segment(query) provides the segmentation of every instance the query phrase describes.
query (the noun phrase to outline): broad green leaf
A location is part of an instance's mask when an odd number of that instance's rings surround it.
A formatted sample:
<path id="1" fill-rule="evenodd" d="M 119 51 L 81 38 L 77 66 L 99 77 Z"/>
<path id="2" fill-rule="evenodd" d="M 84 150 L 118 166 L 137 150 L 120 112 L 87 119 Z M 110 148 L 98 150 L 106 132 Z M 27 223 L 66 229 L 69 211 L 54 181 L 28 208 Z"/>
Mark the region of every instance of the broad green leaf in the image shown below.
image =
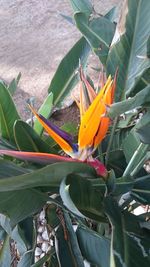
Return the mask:
<path id="1" fill-rule="evenodd" d="M 35 225 L 33 219 L 34 221 L 34 218 L 30 216 L 24 220 L 21 221 L 18 225 L 18 231 L 22 239 L 25 243 L 28 250 L 30 250 L 35 245 L 36 241 L 36 237 L 35 232 L 36 230 Z"/>
<path id="2" fill-rule="evenodd" d="M 55 252 L 51 257 L 49 262 L 49 266 L 47 267 L 60 267 L 60 264 L 58 262 L 57 256 Z"/>
<path id="3" fill-rule="evenodd" d="M 122 150 L 123 149 L 118 149 L 114 150 L 113 152 L 113 150 L 109 153 L 109 157 L 108 164 L 109 169 L 113 169 L 115 173 L 116 177 L 118 177 L 122 176 L 127 164 L 126 159 Z"/>
<path id="4" fill-rule="evenodd" d="M 150 84 L 150 68 L 146 69 L 143 73 L 142 76 L 141 76 L 135 80 L 135 84 L 133 88 L 132 87 L 132 92 L 131 96 L 133 96 L 143 89 L 145 88 L 145 86 Z"/>
<path id="5" fill-rule="evenodd" d="M 126 193 L 130 191 L 131 191 L 131 190 L 133 187 L 134 182 L 131 178 L 125 177 L 127 178 L 120 177 L 122 178 L 117 178 L 115 182 L 114 191 L 111 193 L 115 196 L 118 196 Z"/>
<path id="6" fill-rule="evenodd" d="M 150 264 L 150 255 L 149 250 L 150 238 L 150 234 L 146 232 L 140 227 L 137 216 L 134 215 L 126 211 L 122 211 L 118 206 L 116 201 L 111 197 L 107 197 L 105 201 L 105 210 L 108 217 L 111 223 L 112 227 L 112 240 L 110 264 L 111 267 L 122 267 L 126 266 L 131 267 L 138 267 L 142 266 L 148 267 Z"/>
<path id="7" fill-rule="evenodd" d="M 35 263 L 30 266 L 33 267 L 39 267 L 44 266 L 42 265 L 46 262 L 48 262 L 48 264 L 51 257 L 54 253 L 53 249 L 51 248 L 50 252 L 49 252 L 40 259 Z M 49 265 L 48 265 L 49 267 L 51 266 Z"/>
<path id="8" fill-rule="evenodd" d="M 70 247 L 72 251 L 72 256 L 74 257 L 74 261 L 75 261 L 77 265 L 74 266 L 84 267 L 83 257 L 81 253 L 77 239 L 77 237 L 73 227 L 71 219 L 68 213 L 69 212 L 64 211 L 64 213 L 63 213 L 66 226 L 67 230 L 68 240 L 70 244 Z"/>
<path id="9" fill-rule="evenodd" d="M 149 146 L 147 145 L 149 142 L 149 136 L 146 131 L 148 131 L 150 122 L 150 114 L 148 111 L 136 124 L 132 129 L 127 137 L 124 139 L 123 144 L 123 151 L 125 155 L 127 162 L 128 162 L 136 151 L 138 148 L 138 151 L 140 147 L 142 144 L 142 149 L 138 152 L 140 154 L 139 159 L 138 158 L 136 159 L 139 160 L 143 157 L 145 156 Z M 136 166 L 139 162 L 137 161 L 135 164 Z M 142 143 L 141 142 L 142 140 Z"/>
<path id="10" fill-rule="evenodd" d="M 34 261 L 34 249 L 36 245 L 36 241 L 35 226 L 32 217 L 29 217 L 19 223 L 18 226 L 18 232 L 16 236 L 14 235 L 12 236 L 17 243 L 16 245 L 19 251 L 21 257 L 20 258 L 20 262 L 19 260 L 18 266 L 23 267 L 27 266 L 25 267 L 31 266 L 31 265 Z M 25 251 L 21 253 L 20 248 L 20 240 L 23 244 L 23 241 L 26 248 Z M 16 238 L 20 237 L 19 238 L 19 239 Z"/>
<path id="11" fill-rule="evenodd" d="M 49 190 L 53 188 L 57 189 L 58 191 L 58 188 L 63 178 L 67 176 L 68 174 L 73 173 L 80 173 L 89 176 L 94 177 L 96 174 L 95 169 L 94 169 L 88 165 L 83 163 L 72 162 L 66 163 L 68 162 L 64 162 L 60 163 L 55 163 L 30 173 L 16 176 L 0 179 L 0 192 L 8 191 L 12 191 L 22 189 L 32 188 L 42 186 L 47 186 Z"/>
<path id="12" fill-rule="evenodd" d="M 100 59 L 103 64 L 107 63 L 106 62 L 110 44 L 112 40 L 115 30 L 115 24 L 111 22 L 111 21 L 104 17 L 100 17 L 93 20 L 89 22 L 87 17 L 86 14 L 77 12 L 79 13 L 75 13 L 74 17 L 78 28 L 89 43 L 92 49 Z"/>
<path id="13" fill-rule="evenodd" d="M 58 250 L 57 256 L 61 265 L 61 267 L 71 266 L 72 267 L 82 267 L 84 266 L 82 258 L 80 260 L 80 265 L 78 264 L 79 260 L 77 257 L 78 256 L 77 254 L 75 258 L 75 255 L 73 253 L 73 248 L 70 243 L 68 239 L 65 238 L 64 229 L 62 226 L 63 225 L 60 225 L 56 232 L 56 240 L 58 241 L 54 242 L 57 244 L 57 252 Z"/>
<path id="14" fill-rule="evenodd" d="M 111 8 L 105 15 L 105 19 L 106 18 L 113 22 L 116 20 L 117 16 L 117 9 L 115 5 L 113 8 L 112 6 L 112 10 Z"/>
<path id="15" fill-rule="evenodd" d="M 17 120 L 14 125 L 14 133 L 15 141 L 19 150 L 24 151 L 36 152 L 55 153 L 55 151 L 48 146 L 39 136 L 30 125 L 29 125 L 25 122 L 21 120 Z"/>
<path id="16" fill-rule="evenodd" d="M 6 233 L 2 226 L 0 226 L 0 239 L 2 242 L 5 238 Z"/>
<path id="17" fill-rule="evenodd" d="M 0 224 L 1 226 L 5 231 L 8 235 L 11 235 L 11 230 L 10 219 L 6 216 L 2 214 L 0 214 Z"/>
<path id="18" fill-rule="evenodd" d="M 13 227 L 19 222 L 32 215 L 36 213 L 41 209 L 48 199 L 47 195 L 38 191 L 39 190 L 32 189 L 28 189 L 26 190 L 22 190 L 7 192 L 1 192 L 0 197 L 0 213 L 7 215 L 10 219 L 11 226 Z"/>
<path id="19" fill-rule="evenodd" d="M 70 184 L 69 187 L 66 183 L 66 179 L 62 180 L 60 187 L 60 195 L 62 199 L 64 206 L 68 208 L 71 212 L 82 218 L 86 217 L 84 216 L 83 215 L 80 211 L 79 211 L 74 203 L 71 198 L 69 192 L 69 188 Z"/>
<path id="20" fill-rule="evenodd" d="M 0 132 L 2 137 L 13 143 L 14 143 L 13 126 L 16 120 L 19 119 L 19 116 L 14 103 L 9 92 L 5 86 L 1 81 L 0 84 Z"/>
<path id="21" fill-rule="evenodd" d="M 64 19 L 70 23 L 70 24 L 75 25 L 75 24 L 72 17 L 64 14 L 63 13 L 59 13 L 59 15 L 63 17 Z"/>
<path id="22" fill-rule="evenodd" d="M 56 105 L 61 105 L 62 102 L 66 95 L 70 93 L 71 90 L 77 82 L 78 80 L 78 74 L 76 73 L 79 66 L 79 60 L 80 60 L 83 67 L 85 66 L 90 50 L 90 47 L 85 39 L 82 37 L 71 49 L 67 54 L 62 60 L 60 63 L 54 76 L 49 87 L 48 91 L 53 93 L 53 104 Z"/>
<path id="23" fill-rule="evenodd" d="M 112 117 L 110 118 L 115 118 L 115 117 L 120 115 L 126 112 L 127 111 L 129 111 L 141 106 L 143 106 L 147 104 L 149 105 L 150 99 L 150 85 L 148 85 L 141 91 L 135 95 L 135 96 L 123 101 L 117 102 L 119 103 L 112 104 L 108 113 L 108 116 Z"/>
<path id="24" fill-rule="evenodd" d="M 46 98 L 44 102 L 38 111 L 38 114 L 40 114 L 46 118 L 47 119 L 49 118 L 52 110 L 53 104 L 53 95 L 51 92 Z M 43 127 L 36 118 L 34 122 L 34 126 L 33 128 L 36 132 L 37 134 L 42 135 L 43 131 Z"/>
<path id="25" fill-rule="evenodd" d="M 147 41 L 150 34 L 150 18 L 149 14 L 150 6 L 150 1 L 144 0 L 129 0 L 124 2 L 120 21 L 117 27 L 116 33 L 111 46 L 109 55 L 107 61 L 107 73 L 114 75 L 118 67 L 118 74 L 116 94 L 116 101 L 120 101 L 120 100 L 125 98 L 125 95 L 132 96 L 132 89 L 135 85 L 138 79 L 140 79 L 148 68 L 150 68 L 150 59 L 146 57 L 147 51 Z M 148 82 L 146 79 L 144 82 L 146 86 Z"/>
<path id="26" fill-rule="evenodd" d="M 3 138 L 0 138 L 0 150 L 3 149 L 1 150 L 5 149 L 16 150 L 17 149 L 15 145 L 15 144 L 10 143 L 10 142 Z"/>
<path id="27" fill-rule="evenodd" d="M 80 249 L 84 258 L 88 260 L 88 262 L 89 262 L 96 265 L 97 266 L 109 267 L 110 255 L 110 241 L 104 237 L 86 227 L 79 225 L 76 232 L 77 237 L 79 244 Z"/>
<path id="28" fill-rule="evenodd" d="M 30 251 L 25 252 L 22 257 L 21 257 L 19 262 L 17 266 L 18 267 L 27 267 L 31 266 L 33 262 L 34 252 L 33 250 L 28 250 Z"/>
<path id="29" fill-rule="evenodd" d="M 31 172 L 26 168 L 23 168 L 7 160 L 0 159 L 0 178 L 15 176 L 27 173 Z"/>
<path id="30" fill-rule="evenodd" d="M 147 42 L 147 57 L 150 58 L 150 35 Z"/>
<path id="31" fill-rule="evenodd" d="M 33 223 L 33 217 L 29 217 L 27 218 L 16 225 L 11 234 L 11 238 L 16 242 L 16 246 L 18 250 L 21 257 L 29 250 L 30 250 L 35 247 L 36 243 L 35 237 L 36 237 L 34 224 Z"/>
<path id="32" fill-rule="evenodd" d="M 142 118 L 138 124 L 136 128 L 136 131 L 138 134 L 141 142 L 146 144 L 150 144 L 150 133 L 149 135 L 150 131 L 150 111 L 148 111 Z"/>
<path id="33" fill-rule="evenodd" d="M 8 235 L 6 235 L 4 242 L 1 249 L 0 250 L 0 266 L 3 267 L 7 267 L 11 266 L 11 259 L 10 244 L 10 236 Z"/>
<path id="34" fill-rule="evenodd" d="M 82 12 L 88 15 L 88 16 L 92 13 L 93 9 L 92 5 L 90 0 L 81 0 L 83 1 L 77 0 L 70 0 L 70 2 L 72 6 L 74 13 L 78 12 Z"/>
<path id="35" fill-rule="evenodd" d="M 8 87 L 8 90 L 12 96 L 14 94 L 17 88 L 17 86 L 21 77 L 21 73 L 19 73 L 17 77 L 17 78 L 12 80 Z"/>
<path id="36" fill-rule="evenodd" d="M 47 224 L 53 229 L 58 226 L 59 222 L 59 221 L 56 210 L 57 210 L 57 206 L 54 204 L 48 204 L 45 211 L 46 215 L 45 217 L 46 217 Z"/>
<path id="37" fill-rule="evenodd" d="M 20 235 L 20 231 L 18 223 L 14 228 L 12 232 L 11 237 L 16 243 L 16 246 L 18 250 L 20 255 L 23 255 L 27 250 L 27 248 L 22 236 Z"/>
<path id="38" fill-rule="evenodd" d="M 104 215 L 103 212 L 103 204 L 102 202 L 104 197 L 105 189 L 105 188 L 96 187 L 92 186 L 92 182 L 90 177 L 83 177 L 79 175 L 75 174 L 72 174 L 68 175 L 67 179 L 64 184 L 62 183 L 60 192 L 61 196 L 62 199 L 65 206 L 74 213 L 81 217 L 83 217 L 83 215 L 88 218 L 100 221 L 105 221 Z"/>
<path id="39" fill-rule="evenodd" d="M 145 205 L 150 205 L 150 174 L 148 175 L 135 180 L 134 186 L 131 192 L 132 197 L 141 203 Z"/>
<path id="40" fill-rule="evenodd" d="M 124 139 L 123 144 L 123 152 L 125 156 L 127 163 L 128 163 L 136 150 L 140 144 L 140 140 L 138 134 L 136 132 L 136 127 L 134 127 L 130 132 L 128 136 Z"/>

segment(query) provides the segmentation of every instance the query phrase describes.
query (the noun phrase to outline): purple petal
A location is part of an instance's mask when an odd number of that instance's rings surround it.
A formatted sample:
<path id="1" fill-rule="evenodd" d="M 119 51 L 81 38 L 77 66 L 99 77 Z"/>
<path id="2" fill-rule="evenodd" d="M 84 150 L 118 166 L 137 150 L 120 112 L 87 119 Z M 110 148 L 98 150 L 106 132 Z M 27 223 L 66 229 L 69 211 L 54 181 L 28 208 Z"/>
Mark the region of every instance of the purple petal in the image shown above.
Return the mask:
<path id="1" fill-rule="evenodd" d="M 50 121 L 45 118 L 40 114 L 39 115 L 39 116 L 44 123 L 55 132 L 67 142 L 72 146 L 73 140 L 73 139 L 72 135 L 71 135 L 65 131 L 61 129 L 57 126 L 55 125 Z"/>

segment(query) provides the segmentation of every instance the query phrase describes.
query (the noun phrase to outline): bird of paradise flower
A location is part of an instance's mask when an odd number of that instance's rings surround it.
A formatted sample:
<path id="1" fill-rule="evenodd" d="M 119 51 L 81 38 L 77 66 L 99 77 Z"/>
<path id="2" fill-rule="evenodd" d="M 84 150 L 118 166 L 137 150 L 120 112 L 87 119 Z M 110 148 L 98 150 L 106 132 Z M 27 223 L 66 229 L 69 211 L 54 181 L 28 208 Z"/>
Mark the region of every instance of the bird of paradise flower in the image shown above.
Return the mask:
<path id="1" fill-rule="evenodd" d="M 107 177 L 107 171 L 105 166 L 97 159 L 93 158 L 93 154 L 98 146 L 102 141 L 106 135 L 110 124 L 110 119 L 107 115 L 107 108 L 113 103 L 116 84 L 116 74 L 113 81 L 110 75 L 107 80 L 104 84 L 97 95 L 95 91 L 91 85 L 85 77 L 85 76 L 81 67 L 80 74 L 81 80 L 79 90 L 80 88 L 80 100 L 75 99 L 80 111 L 80 123 L 78 135 L 78 143 L 73 143 L 73 137 L 68 133 L 64 131 L 50 121 L 45 118 L 40 114 L 37 114 L 35 110 L 31 106 L 30 108 L 35 116 L 41 124 L 45 130 L 56 142 L 61 148 L 68 156 L 62 156 L 53 154 L 32 152 L 1 150 L 0 154 L 8 155 L 24 160 L 43 163 L 50 163 L 58 161 L 68 161 L 70 162 L 75 161 L 84 162 L 92 166 L 96 169 L 98 175 L 103 177 Z"/>

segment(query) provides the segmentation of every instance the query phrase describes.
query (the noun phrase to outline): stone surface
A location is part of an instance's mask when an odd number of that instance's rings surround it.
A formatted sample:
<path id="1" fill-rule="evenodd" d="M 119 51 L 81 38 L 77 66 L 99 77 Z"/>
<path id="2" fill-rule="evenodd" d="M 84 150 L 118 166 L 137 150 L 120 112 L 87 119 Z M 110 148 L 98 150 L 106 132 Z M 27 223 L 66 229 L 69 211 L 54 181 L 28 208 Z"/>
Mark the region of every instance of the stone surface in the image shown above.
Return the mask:
<path id="1" fill-rule="evenodd" d="M 19 84 L 19 89 L 15 97 L 15 100 L 19 105 L 22 114 L 25 110 L 25 102 L 30 96 L 35 96 L 37 101 L 41 102 L 47 94 L 47 89 L 58 65 L 63 57 L 81 35 L 74 26 L 70 24 L 60 16 L 60 13 L 71 15 L 72 11 L 69 0 L 23 0 L 0 0 L 0 78 L 5 80 L 6 82 L 10 82 L 20 71 L 22 74 L 21 80 Z M 110 9 L 114 5 L 120 2 L 119 0 L 93 0 L 94 7 L 98 13 L 104 13 Z"/>

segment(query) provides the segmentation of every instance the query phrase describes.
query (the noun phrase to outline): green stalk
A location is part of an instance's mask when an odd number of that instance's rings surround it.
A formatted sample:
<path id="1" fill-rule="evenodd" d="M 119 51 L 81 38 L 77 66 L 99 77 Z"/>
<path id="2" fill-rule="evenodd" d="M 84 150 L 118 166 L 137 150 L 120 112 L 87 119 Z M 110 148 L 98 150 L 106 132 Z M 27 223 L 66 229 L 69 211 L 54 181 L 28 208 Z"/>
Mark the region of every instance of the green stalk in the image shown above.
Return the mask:
<path id="1" fill-rule="evenodd" d="M 110 136 L 109 142 L 107 147 L 105 159 L 105 164 L 107 168 L 109 157 L 110 151 L 112 144 L 115 132 L 117 126 L 118 120 L 119 117 L 117 116 L 114 120 L 114 122 Z"/>
<path id="2" fill-rule="evenodd" d="M 134 174 L 134 170 L 140 162 L 143 157 L 144 157 L 146 152 L 147 152 L 149 145 L 141 143 L 140 143 L 139 147 L 137 149 L 134 153 L 129 162 L 127 167 L 124 172 L 123 177 L 128 176 L 132 174 L 132 171 Z"/>

